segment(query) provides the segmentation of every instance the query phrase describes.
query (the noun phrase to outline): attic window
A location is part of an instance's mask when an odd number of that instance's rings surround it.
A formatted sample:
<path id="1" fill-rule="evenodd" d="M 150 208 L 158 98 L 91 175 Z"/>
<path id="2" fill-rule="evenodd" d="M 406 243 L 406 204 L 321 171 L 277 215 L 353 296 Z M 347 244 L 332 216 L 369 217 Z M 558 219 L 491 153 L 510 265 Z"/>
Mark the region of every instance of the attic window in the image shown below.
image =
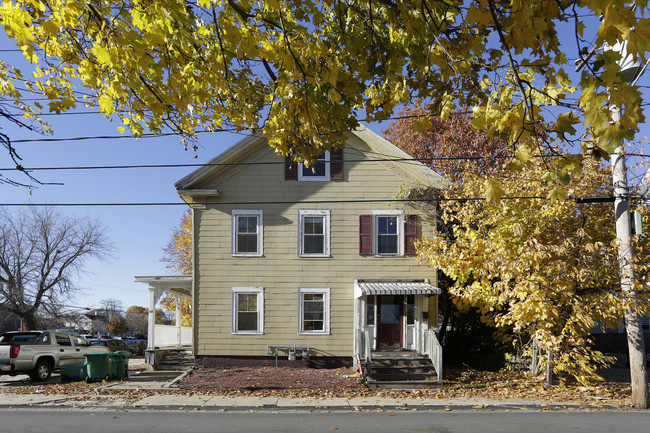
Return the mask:
<path id="1" fill-rule="evenodd" d="M 343 148 L 324 152 L 318 156 L 315 164 L 309 167 L 297 163 L 290 157 L 285 157 L 285 180 L 312 181 L 338 181 L 343 180 Z"/>
<path id="2" fill-rule="evenodd" d="M 316 163 L 308 167 L 301 162 L 298 173 L 298 181 L 330 181 L 330 151 L 325 152 L 320 154 L 316 159 Z"/>

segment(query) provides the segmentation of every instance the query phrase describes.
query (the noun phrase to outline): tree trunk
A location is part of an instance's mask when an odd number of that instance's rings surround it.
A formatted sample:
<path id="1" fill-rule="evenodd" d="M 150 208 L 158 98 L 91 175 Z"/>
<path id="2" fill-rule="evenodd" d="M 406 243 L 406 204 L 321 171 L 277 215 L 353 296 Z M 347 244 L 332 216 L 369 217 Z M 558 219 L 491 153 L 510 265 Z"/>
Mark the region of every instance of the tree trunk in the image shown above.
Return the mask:
<path id="1" fill-rule="evenodd" d="M 22 312 L 21 317 L 23 324 L 23 328 L 27 330 L 36 330 L 40 329 L 40 324 L 38 320 L 33 311 Z"/>

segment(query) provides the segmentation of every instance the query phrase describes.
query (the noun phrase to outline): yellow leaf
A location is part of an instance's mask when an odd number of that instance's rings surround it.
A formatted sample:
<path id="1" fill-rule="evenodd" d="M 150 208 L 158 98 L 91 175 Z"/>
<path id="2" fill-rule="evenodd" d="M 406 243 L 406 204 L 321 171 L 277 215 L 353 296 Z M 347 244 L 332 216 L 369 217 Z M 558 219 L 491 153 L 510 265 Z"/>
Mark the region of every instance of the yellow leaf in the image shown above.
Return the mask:
<path id="1" fill-rule="evenodd" d="M 113 65 L 110 53 L 107 49 L 100 45 L 94 45 L 91 51 L 96 57 L 99 62 L 109 67 Z"/>
<path id="2" fill-rule="evenodd" d="M 485 198 L 489 201 L 495 201 L 500 199 L 504 195 L 504 191 L 503 191 L 501 182 L 497 179 L 487 179 L 484 184 L 484 188 Z"/>
<path id="3" fill-rule="evenodd" d="M 567 193 L 565 189 L 561 188 L 555 188 L 547 194 L 547 199 L 553 202 L 554 201 L 562 201 L 566 200 L 567 196 Z"/>

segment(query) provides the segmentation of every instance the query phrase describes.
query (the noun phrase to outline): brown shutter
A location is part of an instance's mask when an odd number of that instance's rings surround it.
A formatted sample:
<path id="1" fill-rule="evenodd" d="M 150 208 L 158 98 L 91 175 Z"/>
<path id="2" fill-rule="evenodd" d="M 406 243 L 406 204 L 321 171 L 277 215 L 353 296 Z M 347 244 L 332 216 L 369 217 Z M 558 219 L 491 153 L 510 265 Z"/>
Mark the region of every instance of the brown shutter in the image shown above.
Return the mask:
<path id="1" fill-rule="evenodd" d="M 330 180 L 343 180 L 343 149 L 337 149 L 330 152 Z"/>
<path id="2" fill-rule="evenodd" d="M 294 160 L 289 157 L 285 157 L 285 180 L 298 180 L 298 165 Z"/>
<path id="3" fill-rule="evenodd" d="M 372 233 L 372 215 L 359 215 L 359 255 L 372 255 L 372 242 L 373 238 Z"/>
<path id="4" fill-rule="evenodd" d="M 405 234 L 404 238 L 405 242 L 405 246 L 404 251 L 406 255 L 414 255 L 417 253 L 414 244 L 417 238 L 417 215 L 405 215 Z"/>

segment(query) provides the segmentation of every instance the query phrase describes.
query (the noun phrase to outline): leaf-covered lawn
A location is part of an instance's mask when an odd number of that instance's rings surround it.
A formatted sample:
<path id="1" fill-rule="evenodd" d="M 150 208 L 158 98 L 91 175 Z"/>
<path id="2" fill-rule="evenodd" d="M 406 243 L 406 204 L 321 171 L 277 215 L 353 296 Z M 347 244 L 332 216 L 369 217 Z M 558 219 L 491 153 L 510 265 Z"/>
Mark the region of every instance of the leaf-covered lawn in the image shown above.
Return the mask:
<path id="1" fill-rule="evenodd" d="M 312 398 L 337 397 L 345 398 L 369 396 L 418 399 L 429 398 L 451 399 L 455 398 L 520 399 L 534 399 L 549 403 L 558 402 L 575 403 L 593 406 L 612 405 L 624 408 L 629 407 L 630 383 L 611 380 L 592 386 L 583 386 L 569 379 L 552 386 L 544 385 L 540 377 L 535 377 L 525 372 L 510 371 L 488 372 L 469 369 L 447 369 L 443 386 L 434 389 L 401 391 L 378 389 L 368 389 L 359 383 L 356 372 L 352 368 L 329 369 L 310 369 L 263 367 L 248 367 L 224 369 L 198 369 L 191 372 L 179 385 L 179 389 L 157 390 L 125 390 L 97 389 L 106 383 L 87 384 L 83 382 L 0 386 L 0 392 L 27 394 L 33 393 L 78 395 L 87 399 L 114 396 L 133 402 L 153 394 L 208 395 Z"/>

